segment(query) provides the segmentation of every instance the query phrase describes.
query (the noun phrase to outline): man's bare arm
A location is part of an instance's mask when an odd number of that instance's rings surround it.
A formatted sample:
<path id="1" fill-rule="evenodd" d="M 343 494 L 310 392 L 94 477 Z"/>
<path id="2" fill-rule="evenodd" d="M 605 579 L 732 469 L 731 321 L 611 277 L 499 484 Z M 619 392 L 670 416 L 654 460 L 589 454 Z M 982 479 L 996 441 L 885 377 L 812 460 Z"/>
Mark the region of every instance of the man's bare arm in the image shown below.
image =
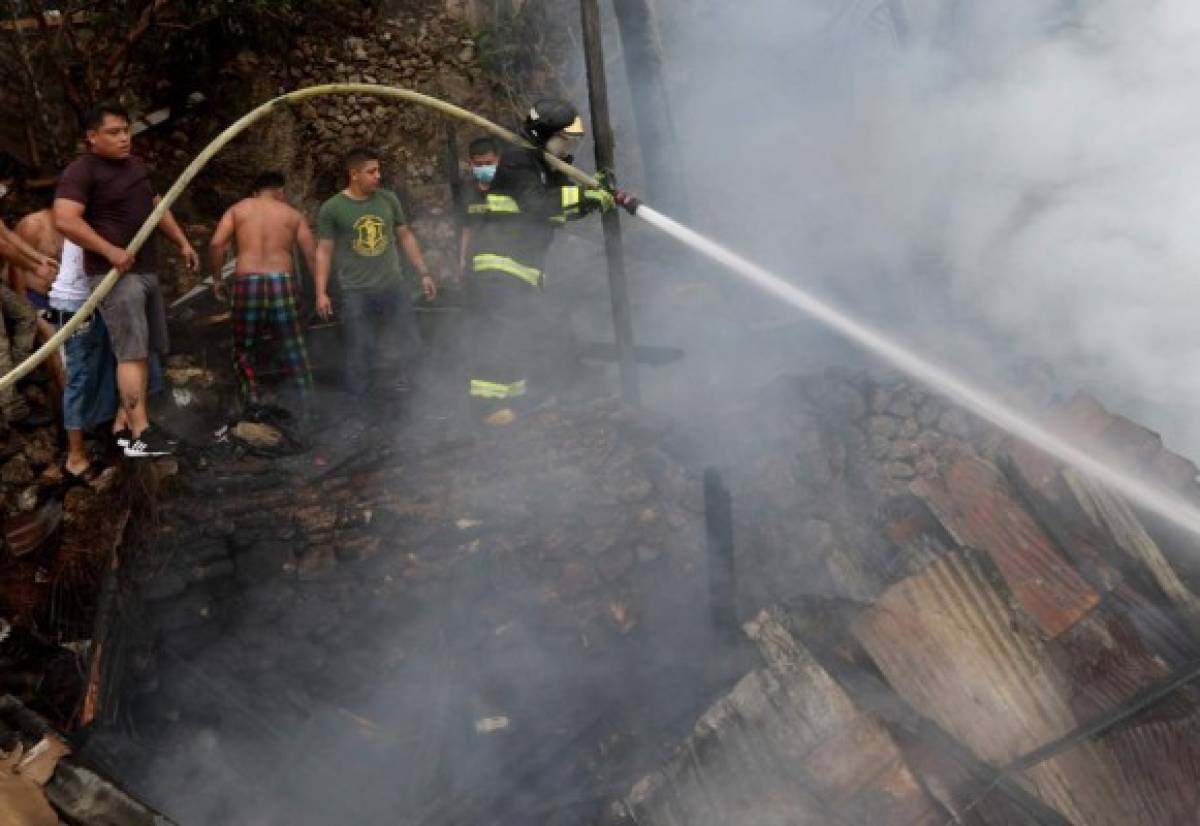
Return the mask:
<path id="1" fill-rule="evenodd" d="M 314 278 L 316 301 L 316 309 L 320 317 L 327 320 L 332 314 L 332 305 L 327 292 L 332 260 L 334 244 L 333 239 L 320 239 L 317 244 L 315 256 Z"/>
<path id="2" fill-rule="evenodd" d="M 56 198 L 53 204 L 53 212 L 55 227 L 68 239 L 85 249 L 103 257 L 114 267 L 123 273 L 132 265 L 134 257 L 124 250 L 102 238 L 83 218 L 86 205 L 70 199 Z"/>
<path id="3" fill-rule="evenodd" d="M 395 230 L 397 239 L 404 251 L 406 256 L 416 270 L 421 281 L 423 292 L 427 300 L 433 300 L 437 295 L 437 286 L 427 267 L 418 241 L 415 235 L 407 225 L 398 225 Z"/>
<path id="4" fill-rule="evenodd" d="M 296 242 L 300 249 L 309 271 L 315 275 L 317 267 L 316 262 L 317 247 L 316 240 L 307 221 L 303 215 L 298 214 L 297 218 L 298 222 L 296 236 Z"/>
<path id="5" fill-rule="evenodd" d="M 4 243 L 4 257 L 16 267 L 37 271 L 45 265 L 53 261 L 32 247 L 22 238 L 0 220 L 0 238 Z"/>
<path id="6" fill-rule="evenodd" d="M 235 230 L 235 224 L 232 207 L 223 214 L 210 241 L 209 248 L 209 257 L 213 281 L 213 291 L 215 296 L 219 298 L 223 297 L 222 272 L 229 245 Z"/>
<path id="7" fill-rule="evenodd" d="M 170 210 L 168 209 L 164 214 L 157 229 L 178 247 L 187 267 L 194 272 L 200 268 L 200 258 L 192 246 Z M 157 206 L 161 200 L 161 196 L 155 196 L 153 203 Z"/>

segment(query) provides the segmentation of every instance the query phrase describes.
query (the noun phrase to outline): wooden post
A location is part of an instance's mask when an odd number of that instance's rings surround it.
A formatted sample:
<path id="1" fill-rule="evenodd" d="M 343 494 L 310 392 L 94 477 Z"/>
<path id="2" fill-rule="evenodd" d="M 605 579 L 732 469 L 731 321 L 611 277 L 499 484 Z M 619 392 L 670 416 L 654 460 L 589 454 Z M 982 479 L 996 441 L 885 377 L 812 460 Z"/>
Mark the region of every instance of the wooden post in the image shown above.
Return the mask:
<path id="1" fill-rule="evenodd" d="M 707 561 L 711 616 L 716 631 L 730 641 L 737 639 L 739 627 L 736 606 L 732 504 L 730 492 L 724 485 L 720 472 L 716 468 L 708 467 L 703 474 Z"/>
<path id="2" fill-rule="evenodd" d="M 663 76 L 663 62 L 651 0 L 612 0 L 621 39 L 624 60 L 633 106 L 637 133 L 646 179 L 648 197 L 678 212 L 686 200 L 678 190 L 679 184 L 670 174 L 675 144 L 675 133 L 669 110 Z"/>
<path id="3" fill-rule="evenodd" d="M 624 262 L 620 222 L 617 210 L 612 210 L 602 216 L 618 363 L 623 397 L 629 404 L 639 404 L 640 398 L 634 354 L 631 314 Z M 609 110 L 598 0 L 580 0 L 582 26 L 597 170 L 612 171 L 615 165 L 615 155 Z"/>

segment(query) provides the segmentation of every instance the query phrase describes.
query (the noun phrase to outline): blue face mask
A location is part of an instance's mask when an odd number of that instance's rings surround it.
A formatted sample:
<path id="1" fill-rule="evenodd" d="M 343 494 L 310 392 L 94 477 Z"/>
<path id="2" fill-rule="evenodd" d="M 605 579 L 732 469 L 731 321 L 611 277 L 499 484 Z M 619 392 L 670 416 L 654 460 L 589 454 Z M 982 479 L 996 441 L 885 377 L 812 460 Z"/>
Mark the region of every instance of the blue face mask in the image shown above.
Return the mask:
<path id="1" fill-rule="evenodd" d="M 481 183 L 491 183 L 495 176 L 497 169 L 496 164 L 489 165 L 473 166 L 472 172 L 476 180 Z"/>

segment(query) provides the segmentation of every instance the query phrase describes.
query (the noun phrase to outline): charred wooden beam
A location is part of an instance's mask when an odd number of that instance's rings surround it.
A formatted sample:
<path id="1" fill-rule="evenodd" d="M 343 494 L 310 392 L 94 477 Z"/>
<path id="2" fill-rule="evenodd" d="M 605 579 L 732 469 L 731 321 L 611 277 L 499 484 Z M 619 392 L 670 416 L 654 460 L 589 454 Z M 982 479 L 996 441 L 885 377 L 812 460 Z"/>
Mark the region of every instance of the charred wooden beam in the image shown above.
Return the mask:
<path id="1" fill-rule="evenodd" d="M 732 498 L 717 469 L 710 467 L 703 472 L 708 580 L 712 622 L 719 635 L 730 640 L 736 639 L 739 633 L 736 605 L 736 590 L 733 531 Z"/>

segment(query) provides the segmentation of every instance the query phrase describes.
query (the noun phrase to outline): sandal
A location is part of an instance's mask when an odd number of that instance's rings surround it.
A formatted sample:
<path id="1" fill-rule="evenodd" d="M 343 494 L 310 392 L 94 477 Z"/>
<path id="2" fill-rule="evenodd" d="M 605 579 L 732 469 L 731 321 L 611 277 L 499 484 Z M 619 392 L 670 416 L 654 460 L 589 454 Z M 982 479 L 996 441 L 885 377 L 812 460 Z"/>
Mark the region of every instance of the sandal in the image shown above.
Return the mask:
<path id="1" fill-rule="evenodd" d="M 80 473 L 69 472 L 65 460 L 60 466 L 62 477 L 62 487 L 64 491 L 74 487 L 90 487 L 98 478 L 105 468 L 97 462 L 90 461 L 86 469 Z"/>

